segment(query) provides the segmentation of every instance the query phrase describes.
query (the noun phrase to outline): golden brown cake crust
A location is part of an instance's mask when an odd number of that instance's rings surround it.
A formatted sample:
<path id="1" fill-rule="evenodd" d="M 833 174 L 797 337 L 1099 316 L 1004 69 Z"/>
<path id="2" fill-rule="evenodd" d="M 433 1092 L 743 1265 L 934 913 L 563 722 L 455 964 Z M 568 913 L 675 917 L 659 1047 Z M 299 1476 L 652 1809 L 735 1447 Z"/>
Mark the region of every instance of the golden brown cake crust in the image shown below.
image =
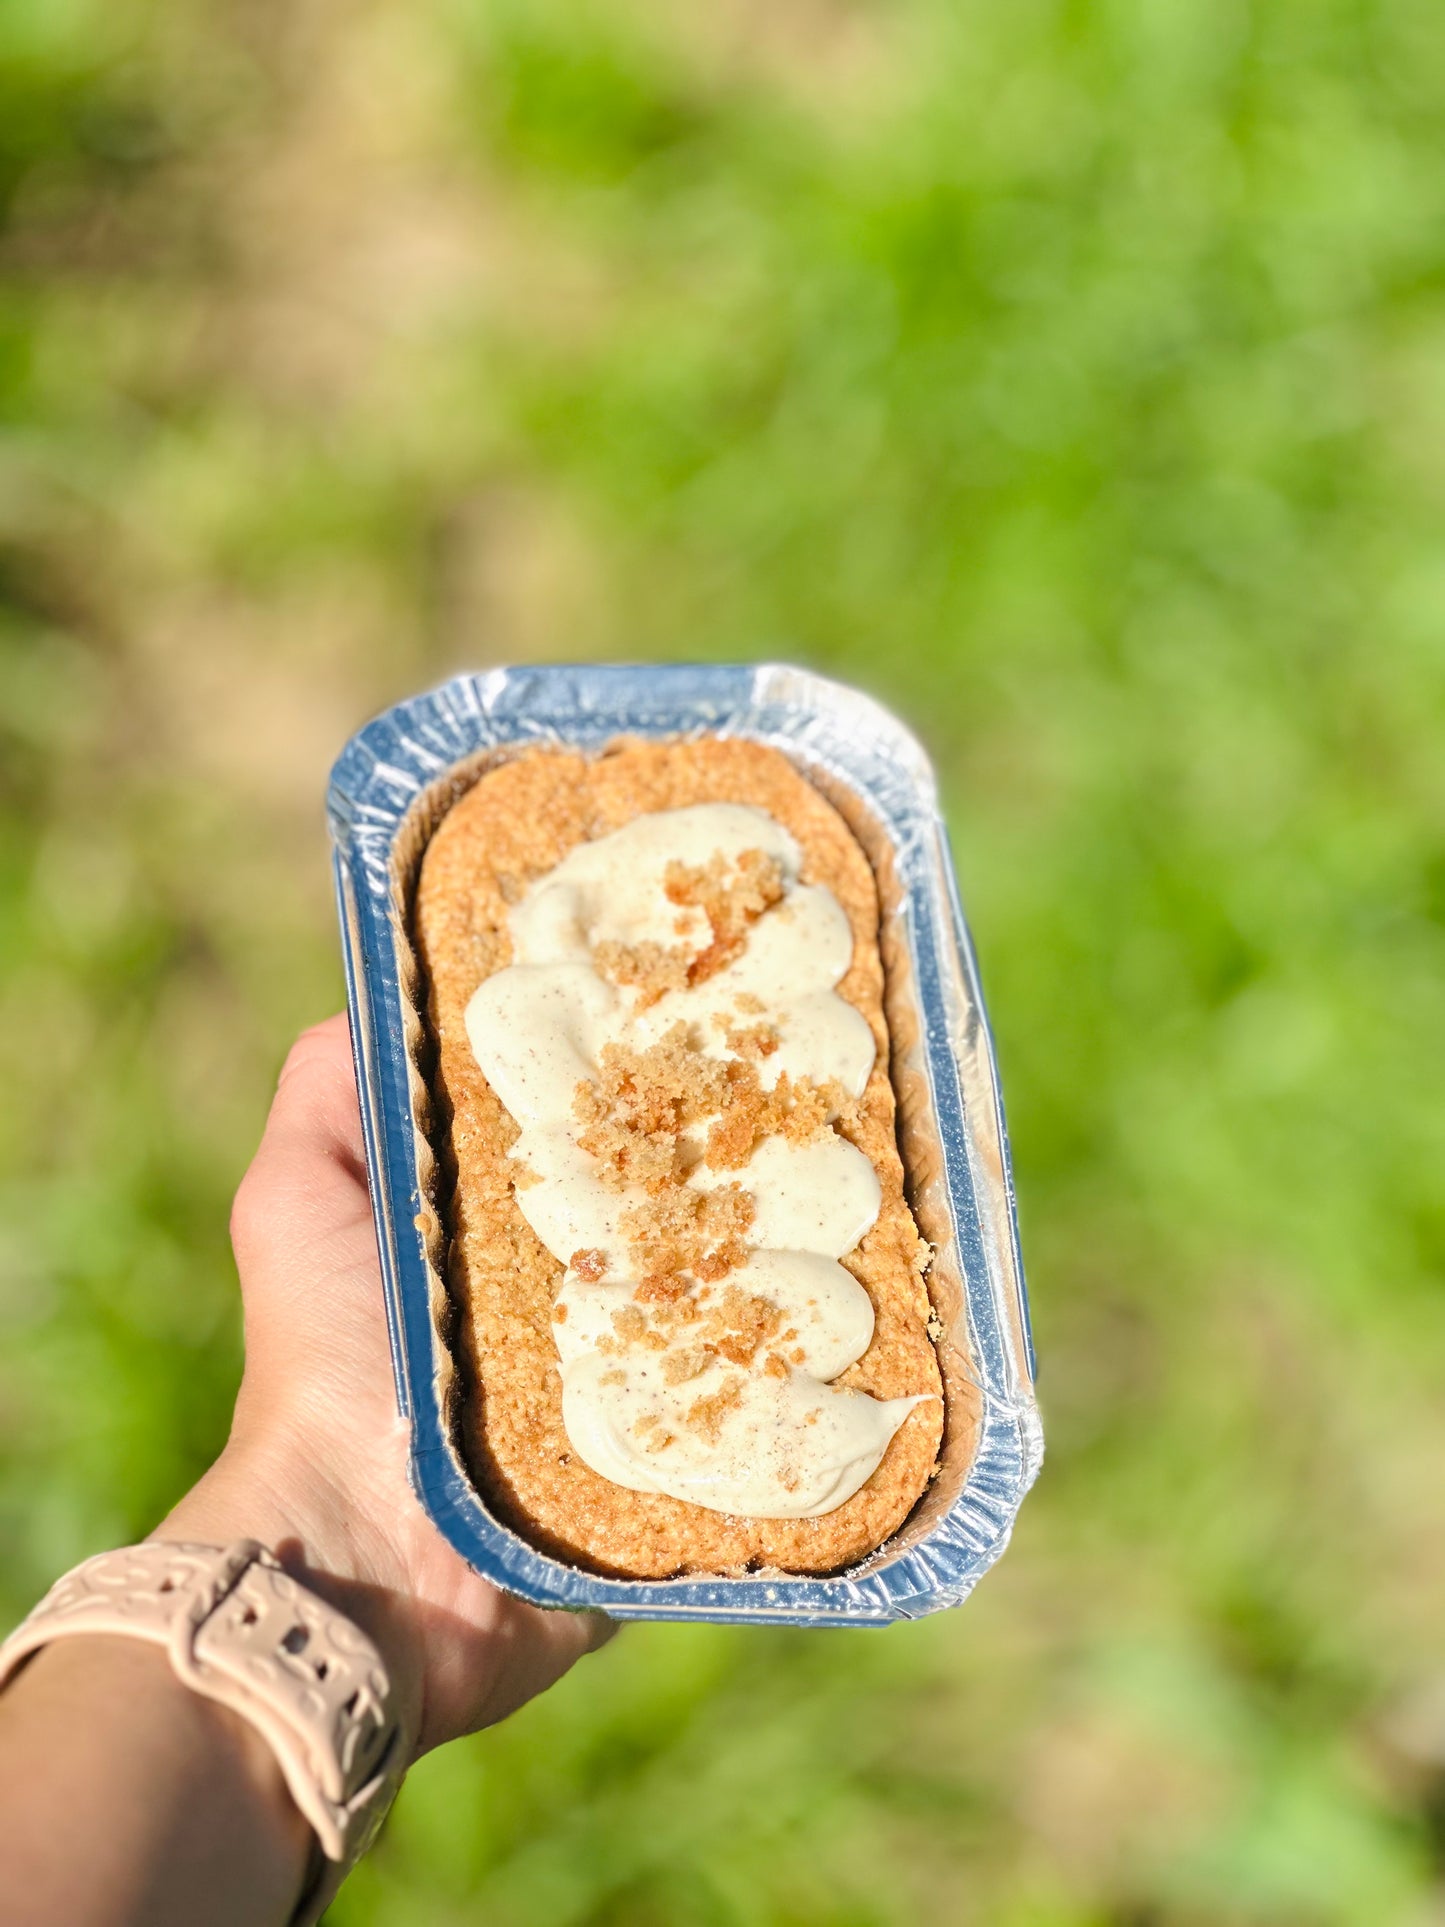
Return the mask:
<path id="1" fill-rule="evenodd" d="M 922 1275 L 928 1256 L 904 1197 L 883 1001 L 876 885 L 867 859 L 839 814 L 780 752 L 746 741 L 706 738 L 678 743 L 626 743 L 594 759 L 548 750 L 533 750 L 488 772 L 448 811 L 425 852 L 417 890 L 413 933 L 428 982 L 438 1059 L 434 1082 L 443 1118 L 450 1118 L 455 1183 L 449 1206 L 451 1289 L 460 1305 L 465 1380 L 464 1446 L 478 1484 L 498 1515 L 543 1550 L 604 1573 L 635 1577 L 766 1569 L 818 1574 L 850 1566 L 894 1533 L 922 1493 L 937 1460 L 943 1421 L 939 1368 L 928 1332 L 930 1306 Z M 471 1054 L 463 1013 L 479 982 L 511 962 L 507 905 L 578 843 L 609 833 L 638 815 L 706 802 L 738 802 L 764 809 L 793 834 L 804 854 L 803 879 L 831 888 L 853 924 L 853 963 L 837 989 L 870 1023 L 878 1049 L 874 1069 L 847 1136 L 871 1159 L 883 1187 L 879 1219 L 844 1261 L 874 1301 L 876 1324 L 870 1349 L 838 1382 L 883 1397 L 935 1394 L 906 1418 L 874 1474 L 852 1498 L 821 1518 L 741 1518 L 616 1485 L 590 1470 L 572 1450 L 562 1424 L 560 1375 L 550 1316 L 564 1268 L 541 1244 L 516 1207 L 507 1152 L 518 1132 Z"/>

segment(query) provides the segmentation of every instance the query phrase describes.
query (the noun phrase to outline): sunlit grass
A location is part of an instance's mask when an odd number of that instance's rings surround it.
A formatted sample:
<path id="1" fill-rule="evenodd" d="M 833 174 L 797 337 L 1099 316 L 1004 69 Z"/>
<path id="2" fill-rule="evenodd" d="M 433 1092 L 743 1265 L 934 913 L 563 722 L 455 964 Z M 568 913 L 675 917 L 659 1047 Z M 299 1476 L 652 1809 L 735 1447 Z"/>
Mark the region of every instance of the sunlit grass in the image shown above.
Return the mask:
<path id="1" fill-rule="evenodd" d="M 596 1927 L 1425 1923 L 1441 1905 L 1438 1806 L 1418 1736 L 1445 1600 L 1438 1520 L 1445 1134 L 1434 1069 L 1445 1024 L 1445 581 L 1438 530 L 1445 507 L 1445 43 L 1425 2 L 1077 7 L 809 0 L 668 14 L 615 0 L 257 7 L 16 2 L 0 13 L 0 1509 L 11 1614 L 84 1551 L 140 1533 L 223 1438 L 239 1349 L 224 1213 L 290 1032 L 341 999 L 319 809 L 327 761 L 366 713 L 457 668 L 522 656 L 794 657 L 867 685 L 906 714 L 936 753 L 1004 1062 L 1051 1455 L 1007 1560 L 959 1615 L 879 1635 L 636 1628 L 508 1726 L 423 1763 L 337 1920 Z"/>

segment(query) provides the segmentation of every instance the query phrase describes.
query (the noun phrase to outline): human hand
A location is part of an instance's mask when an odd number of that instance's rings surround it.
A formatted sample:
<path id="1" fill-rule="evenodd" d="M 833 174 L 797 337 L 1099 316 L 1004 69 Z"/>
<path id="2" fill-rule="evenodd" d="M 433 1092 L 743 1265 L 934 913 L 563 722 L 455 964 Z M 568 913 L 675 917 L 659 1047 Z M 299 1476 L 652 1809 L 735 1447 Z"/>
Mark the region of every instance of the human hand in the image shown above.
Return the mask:
<path id="1" fill-rule="evenodd" d="M 298 1578 L 333 1600 L 374 1638 L 388 1662 L 414 1754 L 501 1718 L 551 1683 L 612 1630 L 600 1616 L 543 1611 L 504 1594 L 474 1573 L 425 1516 L 407 1483 L 407 1425 L 397 1413 L 346 1018 L 338 1015 L 302 1034 L 287 1058 L 260 1147 L 237 1193 L 231 1227 L 244 1303 L 246 1364 L 230 1438 L 219 1460 L 154 1535 L 219 1543 L 249 1535 L 268 1545 Z"/>

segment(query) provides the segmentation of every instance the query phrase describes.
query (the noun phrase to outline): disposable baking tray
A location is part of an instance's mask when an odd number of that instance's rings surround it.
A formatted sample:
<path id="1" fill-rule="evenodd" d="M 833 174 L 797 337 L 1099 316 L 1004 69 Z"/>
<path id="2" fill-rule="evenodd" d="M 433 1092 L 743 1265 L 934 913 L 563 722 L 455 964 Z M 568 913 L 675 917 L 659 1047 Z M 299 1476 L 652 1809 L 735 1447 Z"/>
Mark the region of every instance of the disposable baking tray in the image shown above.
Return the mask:
<path id="1" fill-rule="evenodd" d="M 1031 1338 L 1003 1113 L 991 1039 L 930 765 L 918 741 L 886 710 L 859 692 L 789 665 L 587 665 L 514 666 L 463 676 L 393 707 L 353 736 L 332 770 L 328 807 L 358 1085 L 399 1407 L 411 1426 L 410 1471 L 416 1494 L 441 1532 L 487 1579 L 538 1604 L 643 1618 L 824 1626 L 891 1623 L 959 1604 L 1002 1552 L 1042 1456 Z M 443 813 L 488 767 L 537 744 L 597 753 L 619 738 L 680 739 L 704 733 L 746 738 L 779 749 L 841 809 L 870 858 L 879 882 L 892 1072 L 910 1201 L 933 1254 L 928 1280 L 945 1389 L 945 1436 L 939 1472 L 902 1528 L 878 1551 L 838 1576 L 692 1576 L 663 1581 L 605 1578 L 542 1553 L 494 1516 L 472 1481 L 457 1442 L 460 1384 L 452 1346 L 457 1313 L 447 1294 L 447 1237 L 428 1077 L 433 1060 L 422 982 L 409 935 L 418 860 Z"/>

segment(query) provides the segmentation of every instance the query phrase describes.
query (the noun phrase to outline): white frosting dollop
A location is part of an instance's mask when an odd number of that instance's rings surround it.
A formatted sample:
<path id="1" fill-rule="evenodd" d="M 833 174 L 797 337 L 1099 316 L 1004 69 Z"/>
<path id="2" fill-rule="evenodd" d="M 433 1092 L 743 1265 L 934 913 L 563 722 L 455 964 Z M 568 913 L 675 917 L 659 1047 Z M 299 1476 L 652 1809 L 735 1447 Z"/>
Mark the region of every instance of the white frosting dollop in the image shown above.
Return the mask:
<path id="1" fill-rule="evenodd" d="M 783 1073 L 862 1095 L 876 1054 L 867 1021 L 834 990 L 851 963 L 852 933 L 844 909 L 827 889 L 799 883 L 800 853 L 792 837 L 765 812 L 740 805 L 710 804 L 640 816 L 615 832 L 576 847 L 509 911 L 514 962 L 482 983 L 468 1004 L 465 1022 L 475 1058 L 521 1131 L 513 1155 L 531 1174 L 515 1191 L 519 1209 L 546 1248 L 565 1264 L 581 1251 L 604 1254 L 598 1277 L 566 1273 L 555 1312 L 565 1428 L 576 1453 L 600 1475 L 635 1490 L 664 1493 L 727 1513 L 761 1517 L 811 1517 L 838 1507 L 868 1479 L 917 1398 L 879 1400 L 829 1383 L 867 1351 L 874 1323 L 869 1296 L 839 1263 L 877 1220 L 881 1189 L 869 1159 L 831 1130 L 798 1143 L 765 1136 L 741 1170 L 714 1170 L 699 1158 L 685 1182 L 700 1191 L 737 1183 L 755 1200 L 748 1259 L 716 1289 L 701 1288 L 704 1304 L 732 1287 L 775 1308 L 784 1342 L 742 1366 L 718 1355 L 680 1361 L 689 1333 L 637 1343 L 636 1279 L 628 1276 L 624 1217 L 648 1201 L 642 1189 L 605 1183 L 597 1160 L 582 1147 L 574 1105 L 579 1083 L 596 1077 L 607 1044 L 642 1051 L 684 1023 L 695 1046 L 713 1059 L 737 1056 L 727 1037 L 748 1026 L 770 1026 L 777 1045 L 755 1065 L 764 1090 Z M 670 863 L 702 868 L 718 853 L 730 863 L 755 850 L 778 864 L 784 894 L 751 925 L 743 952 L 702 983 L 668 991 L 652 1003 L 605 980 L 593 966 L 599 943 L 705 949 L 712 933 L 704 911 L 668 900 L 663 881 Z M 695 1416 L 712 1399 L 707 1424 Z"/>

